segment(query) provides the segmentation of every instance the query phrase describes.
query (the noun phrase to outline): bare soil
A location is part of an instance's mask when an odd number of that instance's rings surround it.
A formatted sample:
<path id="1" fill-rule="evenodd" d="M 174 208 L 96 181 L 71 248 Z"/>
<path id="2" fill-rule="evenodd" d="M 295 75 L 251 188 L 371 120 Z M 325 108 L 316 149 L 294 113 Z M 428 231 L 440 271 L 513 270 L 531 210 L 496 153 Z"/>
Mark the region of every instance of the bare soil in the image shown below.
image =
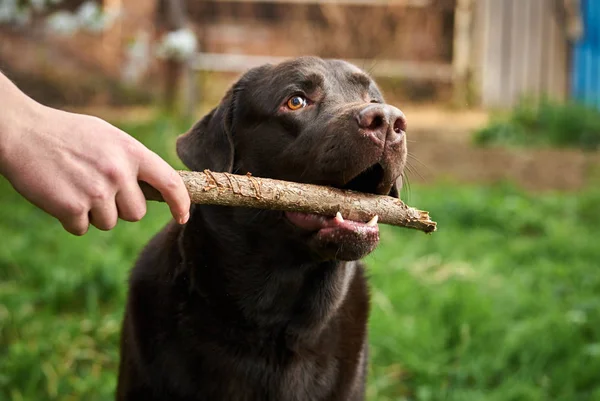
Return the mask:
<path id="1" fill-rule="evenodd" d="M 462 111 L 455 111 L 438 107 L 417 106 L 404 108 L 409 124 L 408 132 L 411 170 L 415 172 L 409 175 L 413 182 L 433 182 L 441 179 L 476 184 L 509 181 L 529 190 L 579 190 L 596 181 L 600 164 L 600 156 L 594 152 L 590 153 L 572 149 L 529 149 L 481 148 L 473 146 L 471 138 L 474 131 L 486 125 L 490 117 L 488 113 L 480 110 Z"/>

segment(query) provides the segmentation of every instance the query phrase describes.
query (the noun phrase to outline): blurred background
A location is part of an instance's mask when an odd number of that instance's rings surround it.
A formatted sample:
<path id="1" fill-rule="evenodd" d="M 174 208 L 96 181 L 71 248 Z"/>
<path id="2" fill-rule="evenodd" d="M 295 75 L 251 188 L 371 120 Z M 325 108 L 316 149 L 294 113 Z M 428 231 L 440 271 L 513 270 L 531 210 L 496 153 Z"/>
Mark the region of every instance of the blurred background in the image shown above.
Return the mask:
<path id="1" fill-rule="evenodd" d="M 595 0 L 90 0 L 0 0 L 0 69 L 30 96 L 44 104 L 103 117 L 141 140 L 177 168 L 184 168 L 174 153 L 174 139 L 218 102 L 236 76 L 255 65 L 307 54 L 350 60 L 373 75 L 389 101 L 403 110 L 408 119 L 410 166 L 402 197 L 408 204 L 430 211 L 440 230 L 432 235 L 384 226 L 380 247 L 368 258 L 373 310 L 370 321 L 371 362 L 368 392 L 369 401 L 490 400 L 506 401 L 549 400 L 573 401 L 600 400 L 600 155 L 600 3 Z M 118 361 L 118 341 L 129 269 L 145 242 L 170 219 L 166 205 L 151 204 L 142 223 L 121 223 L 110 233 L 93 229 L 83 238 L 67 235 L 58 222 L 25 202 L 4 179 L 0 179 L 0 400 L 109 400 L 113 397 Z"/>

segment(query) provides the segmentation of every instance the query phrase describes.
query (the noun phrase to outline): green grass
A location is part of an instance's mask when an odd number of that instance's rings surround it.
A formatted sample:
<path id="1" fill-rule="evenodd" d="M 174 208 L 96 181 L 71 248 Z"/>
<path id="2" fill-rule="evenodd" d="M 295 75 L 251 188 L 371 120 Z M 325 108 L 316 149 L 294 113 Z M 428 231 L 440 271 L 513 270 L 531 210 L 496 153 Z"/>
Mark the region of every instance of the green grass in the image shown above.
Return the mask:
<path id="1" fill-rule="evenodd" d="M 412 187 L 409 203 L 429 211 L 439 224 L 439 232 L 429 236 L 415 231 L 383 226 L 381 246 L 368 258 L 373 310 L 370 323 L 371 365 L 368 392 L 370 401 L 405 400 L 478 400 L 519 401 L 538 400 L 583 401 L 600 399 L 600 213 L 600 191 L 591 190 L 578 194 L 548 194 L 536 197 L 503 185 L 488 188 L 466 187 L 441 184 L 430 187 Z M 80 238 L 65 233 L 57 222 L 22 200 L 5 181 L 0 181 L 0 400 L 112 400 L 118 360 L 118 341 L 127 273 L 142 246 L 170 217 L 164 204 L 150 204 L 147 216 L 141 223 L 121 223 L 111 233 L 94 230 Z M 124 127 L 179 168 L 172 150 L 174 137 L 188 127 L 161 117 L 150 123 Z"/>
<path id="2" fill-rule="evenodd" d="M 575 102 L 560 103 L 547 100 L 543 100 L 538 104 L 524 100 L 510 112 L 497 115 L 488 126 L 475 132 L 474 137 L 474 142 L 479 145 L 498 145 L 524 147 L 564 147 L 577 148 L 585 150 L 597 150 L 600 146 L 600 111 Z"/>
<path id="3" fill-rule="evenodd" d="M 600 253 L 598 238 L 600 217 L 597 211 L 600 194 L 530 196 L 506 187 L 485 188 L 455 188 L 447 187 L 414 189 L 414 205 L 430 210 L 439 223 L 440 231 L 427 237 L 401 230 L 386 228 L 381 246 L 370 260 L 373 287 L 373 313 L 371 317 L 371 342 L 374 346 L 370 393 L 372 400 L 541 400 L 599 400 L 600 395 Z"/>

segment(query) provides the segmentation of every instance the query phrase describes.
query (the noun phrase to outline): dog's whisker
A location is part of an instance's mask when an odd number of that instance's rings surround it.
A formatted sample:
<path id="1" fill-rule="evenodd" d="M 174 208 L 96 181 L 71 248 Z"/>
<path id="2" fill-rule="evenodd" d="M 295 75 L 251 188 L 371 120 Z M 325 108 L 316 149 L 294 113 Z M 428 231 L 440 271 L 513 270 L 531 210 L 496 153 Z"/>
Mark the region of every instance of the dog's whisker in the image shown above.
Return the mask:
<path id="1" fill-rule="evenodd" d="M 424 166 L 426 166 L 423 162 L 412 153 L 408 152 L 407 154 L 407 158 L 408 157 L 415 161 L 420 163 Z"/>
<path id="2" fill-rule="evenodd" d="M 401 192 L 401 193 L 405 194 L 400 198 L 407 200 L 405 201 L 410 202 L 411 190 L 411 183 L 408 176 L 405 171 L 402 174 L 403 180 L 403 184 Z"/>
<path id="3" fill-rule="evenodd" d="M 413 161 L 420 164 L 420 166 L 421 166 L 426 169 L 427 169 L 431 174 L 432 170 L 428 165 L 424 163 L 415 156 L 410 153 L 408 153 L 408 157 Z M 408 164 L 410 164 L 410 161 L 407 161 Z M 411 165 L 412 167 L 412 164 Z"/>
<path id="4" fill-rule="evenodd" d="M 410 174 L 418 176 L 421 180 L 425 181 L 425 177 L 413 166 L 408 162 L 407 163 L 405 168 Z"/>

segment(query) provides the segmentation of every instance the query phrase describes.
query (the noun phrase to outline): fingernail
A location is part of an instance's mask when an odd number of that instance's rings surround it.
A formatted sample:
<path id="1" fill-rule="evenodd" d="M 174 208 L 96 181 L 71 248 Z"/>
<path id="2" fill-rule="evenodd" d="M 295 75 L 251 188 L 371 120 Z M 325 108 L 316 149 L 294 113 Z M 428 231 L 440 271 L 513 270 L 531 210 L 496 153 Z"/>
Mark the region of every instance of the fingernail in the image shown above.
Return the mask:
<path id="1" fill-rule="evenodd" d="M 189 211 L 184 217 L 179 220 L 179 224 L 183 224 L 187 223 L 188 219 L 189 220 L 190 215 Z"/>

